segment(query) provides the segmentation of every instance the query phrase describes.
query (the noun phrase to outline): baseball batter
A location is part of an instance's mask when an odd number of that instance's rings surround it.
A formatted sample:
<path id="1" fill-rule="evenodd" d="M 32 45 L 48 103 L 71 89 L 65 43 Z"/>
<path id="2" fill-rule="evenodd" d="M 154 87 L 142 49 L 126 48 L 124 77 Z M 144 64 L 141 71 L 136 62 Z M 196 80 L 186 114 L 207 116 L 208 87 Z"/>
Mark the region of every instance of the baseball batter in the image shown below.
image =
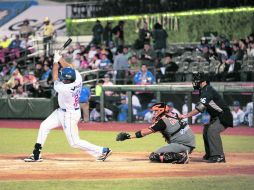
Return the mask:
<path id="1" fill-rule="evenodd" d="M 188 154 L 192 152 L 195 147 L 195 137 L 190 127 L 186 123 L 179 120 L 177 114 L 169 111 L 168 105 L 161 103 L 157 103 L 152 106 L 151 110 L 153 111 L 154 115 L 153 120 L 153 124 L 149 127 L 136 132 L 134 136 L 124 132 L 118 133 L 116 140 L 121 141 L 128 139 L 137 138 L 141 138 L 145 136 L 156 132 L 160 132 L 163 136 L 168 144 L 151 153 L 149 157 L 150 161 L 155 162 L 173 163 L 180 164 L 185 164 L 189 162 Z"/>
<path id="2" fill-rule="evenodd" d="M 77 148 L 85 151 L 97 158 L 97 161 L 104 161 L 112 152 L 109 148 L 101 147 L 90 143 L 86 141 L 79 138 L 78 127 L 77 125 L 80 119 L 81 115 L 79 102 L 80 94 L 82 87 L 82 78 L 78 71 L 73 69 L 70 64 L 63 59 L 59 51 L 55 51 L 53 70 L 54 89 L 58 94 L 58 100 L 59 108 L 57 109 L 41 123 L 40 128 L 38 134 L 37 141 L 34 147 L 33 153 L 27 158 L 23 161 L 30 162 L 35 162 L 42 161 L 41 155 L 41 151 L 44 144 L 50 131 L 51 130 L 60 126 L 62 126 L 65 134 L 69 143 L 73 148 Z M 62 68 L 59 76 L 59 62 Z"/>

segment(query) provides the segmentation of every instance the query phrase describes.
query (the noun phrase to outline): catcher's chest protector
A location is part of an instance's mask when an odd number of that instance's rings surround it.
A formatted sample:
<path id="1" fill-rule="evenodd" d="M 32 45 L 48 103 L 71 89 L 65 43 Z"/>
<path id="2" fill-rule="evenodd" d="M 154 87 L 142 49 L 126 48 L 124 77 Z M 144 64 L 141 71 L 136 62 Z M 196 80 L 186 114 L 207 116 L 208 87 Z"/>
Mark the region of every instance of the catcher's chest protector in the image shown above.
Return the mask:
<path id="1" fill-rule="evenodd" d="M 179 120 L 171 118 L 163 118 L 163 120 L 167 126 L 165 130 L 161 132 L 164 137 L 168 143 L 176 143 L 183 144 L 188 146 L 195 147 L 195 137 L 192 131 L 188 125 L 186 126 L 182 129 L 182 126 Z M 175 133 L 176 131 L 180 131 L 176 133 Z M 175 135 L 172 135 L 173 134 Z"/>

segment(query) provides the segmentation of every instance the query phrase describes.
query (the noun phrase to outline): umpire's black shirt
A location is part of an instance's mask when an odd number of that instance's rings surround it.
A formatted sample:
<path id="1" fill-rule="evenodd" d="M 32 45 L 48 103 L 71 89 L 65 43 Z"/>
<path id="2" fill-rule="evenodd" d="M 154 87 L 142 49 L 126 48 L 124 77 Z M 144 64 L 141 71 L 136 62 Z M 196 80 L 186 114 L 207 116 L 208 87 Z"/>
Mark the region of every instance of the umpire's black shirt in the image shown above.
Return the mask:
<path id="1" fill-rule="evenodd" d="M 200 102 L 197 104 L 203 104 L 206 108 L 207 112 L 210 114 L 211 118 L 211 120 L 216 118 L 217 117 L 218 117 L 221 123 L 226 127 L 233 127 L 233 119 L 232 115 L 228 106 L 217 91 L 211 86 L 209 85 L 207 85 L 200 89 Z M 199 106 L 196 106 L 196 110 L 197 108 Z M 198 109 L 198 111 L 203 111 Z"/>

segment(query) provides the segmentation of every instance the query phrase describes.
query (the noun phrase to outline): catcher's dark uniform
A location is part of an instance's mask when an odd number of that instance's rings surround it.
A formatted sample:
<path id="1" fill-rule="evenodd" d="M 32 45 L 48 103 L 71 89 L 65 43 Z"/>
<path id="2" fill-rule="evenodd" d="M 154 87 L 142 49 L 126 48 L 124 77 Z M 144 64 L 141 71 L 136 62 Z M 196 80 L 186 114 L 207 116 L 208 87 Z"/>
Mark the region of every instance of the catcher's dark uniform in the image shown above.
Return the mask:
<path id="1" fill-rule="evenodd" d="M 206 157 L 219 156 L 224 156 L 223 148 L 220 133 L 225 130 L 225 128 L 234 126 L 233 125 L 233 119 L 232 115 L 228 106 L 222 98 L 215 89 L 208 84 L 207 85 L 200 89 L 200 99 L 199 103 L 196 104 L 196 109 L 200 112 L 204 112 L 205 109 L 210 114 L 211 118 L 210 122 L 204 126 L 203 133 L 203 138 L 205 147 Z"/>
<path id="2" fill-rule="evenodd" d="M 177 119 L 177 115 L 172 112 L 165 115 L 159 120 L 149 127 L 153 132 L 161 132 L 161 133 L 165 139 L 168 144 L 167 145 L 162 147 L 155 151 L 155 153 L 161 154 L 162 153 L 169 152 L 180 153 L 186 151 L 191 152 L 195 147 L 195 137 L 191 129 L 186 123 L 182 122 Z"/>

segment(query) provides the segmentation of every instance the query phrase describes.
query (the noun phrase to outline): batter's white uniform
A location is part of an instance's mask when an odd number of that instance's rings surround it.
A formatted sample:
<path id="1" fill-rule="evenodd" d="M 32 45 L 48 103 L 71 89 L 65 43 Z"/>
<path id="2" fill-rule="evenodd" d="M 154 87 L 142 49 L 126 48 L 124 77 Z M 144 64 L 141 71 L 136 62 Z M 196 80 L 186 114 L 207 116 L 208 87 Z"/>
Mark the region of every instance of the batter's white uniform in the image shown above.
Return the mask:
<path id="1" fill-rule="evenodd" d="M 56 127 L 62 126 L 68 141 L 70 145 L 74 148 L 78 148 L 82 150 L 86 151 L 93 156 L 96 157 L 102 154 L 103 147 L 97 146 L 79 138 L 78 127 L 77 125 L 80 119 L 81 115 L 79 102 L 80 94 L 82 87 L 82 78 L 78 71 L 75 71 L 76 75 L 76 79 L 73 83 L 65 84 L 60 81 L 54 81 L 54 88 L 57 93 L 58 91 L 58 103 L 60 108 L 57 109 L 41 123 L 38 135 L 37 142 L 43 147 L 44 144 L 51 129 L 58 128 Z"/>

